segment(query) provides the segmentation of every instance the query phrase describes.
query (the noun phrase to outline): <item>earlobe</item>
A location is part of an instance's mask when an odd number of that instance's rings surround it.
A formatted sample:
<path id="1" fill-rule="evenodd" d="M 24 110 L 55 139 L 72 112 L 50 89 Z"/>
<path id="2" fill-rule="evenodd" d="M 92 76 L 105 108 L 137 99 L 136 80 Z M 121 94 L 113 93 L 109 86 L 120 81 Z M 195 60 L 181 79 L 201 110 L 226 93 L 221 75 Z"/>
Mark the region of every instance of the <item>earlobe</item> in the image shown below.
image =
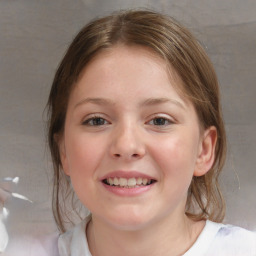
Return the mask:
<path id="1" fill-rule="evenodd" d="M 55 135 L 54 137 L 56 142 L 58 146 L 59 152 L 61 163 L 62 168 L 65 173 L 65 174 L 69 176 L 67 160 L 66 151 L 65 142 L 62 136 L 58 135 Z"/>
<path id="2" fill-rule="evenodd" d="M 211 168 L 214 162 L 215 158 L 215 150 L 217 139 L 217 132 L 216 127 L 212 126 L 205 130 L 202 136 L 202 140 L 200 143 L 199 150 L 194 173 L 194 176 L 201 176 L 207 173 Z"/>

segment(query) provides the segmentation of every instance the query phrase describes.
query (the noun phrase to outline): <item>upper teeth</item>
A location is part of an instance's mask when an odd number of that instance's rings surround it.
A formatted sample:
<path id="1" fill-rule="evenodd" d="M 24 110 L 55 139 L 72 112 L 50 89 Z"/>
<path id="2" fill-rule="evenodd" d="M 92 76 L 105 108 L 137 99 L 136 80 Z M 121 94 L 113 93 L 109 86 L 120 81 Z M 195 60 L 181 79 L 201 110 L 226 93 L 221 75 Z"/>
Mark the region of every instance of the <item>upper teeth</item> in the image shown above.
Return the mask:
<path id="1" fill-rule="evenodd" d="M 106 180 L 109 185 L 112 185 L 126 187 L 135 187 L 137 185 L 147 185 L 151 183 L 151 179 L 143 178 L 132 178 L 126 179 L 128 178 L 121 178 L 116 177 L 112 178 L 107 178 Z"/>

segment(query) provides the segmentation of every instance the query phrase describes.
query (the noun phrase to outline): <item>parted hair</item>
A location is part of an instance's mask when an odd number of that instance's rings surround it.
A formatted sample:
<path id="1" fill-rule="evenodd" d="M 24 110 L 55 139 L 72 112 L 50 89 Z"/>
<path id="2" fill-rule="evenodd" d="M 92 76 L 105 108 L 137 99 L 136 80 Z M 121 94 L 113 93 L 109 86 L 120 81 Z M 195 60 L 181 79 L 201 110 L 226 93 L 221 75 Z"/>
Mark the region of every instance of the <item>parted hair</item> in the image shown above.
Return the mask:
<path id="1" fill-rule="evenodd" d="M 218 134 L 215 152 L 215 158 L 212 168 L 204 175 L 199 177 L 194 176 L 187 194 L 186 215 L 195 220 L 209 219 L 218 222 L 223 220 L 225 213 L 225 204 L 219 186 L 218 178 L 224 164 L 226 155 L 226 137 L 220 103 L 220 97 L 218 81 L 213 67 L 204 49 L 190 31 L 181 25 L 171 17 L 149 10 L 128 10 L 116 12 L 106 17 L 95 19 L 85 26 L 76 36 L 69 47 L 56 72 L 52 85 L 48 101 L 48 142 L 53 163 L 54 177 L 52 205 L 55 220 L 58 227 L 63 233 L 66 229 L 67 220 L 72 221 L 66 208 L 76 211 L 75 206 L 67 207 L 67 196 L 73 198 L 70 180 L 64 173 L 62 169 L 58 144 L 58 139 L 63 133 L 67 108 L 70 92 L 74 87 L 86 65 L 97 55 L 105 49 L 113 47 L 118 44 L 123 44 L 127 46 L 139 46 L 146 47 L 165 60 L 169 67 L 175 70 L 183 82 L 177 90 L 192 103 L 196 111 L 201 126 L 204 130 L 211 126 L 215 126 Z"/>

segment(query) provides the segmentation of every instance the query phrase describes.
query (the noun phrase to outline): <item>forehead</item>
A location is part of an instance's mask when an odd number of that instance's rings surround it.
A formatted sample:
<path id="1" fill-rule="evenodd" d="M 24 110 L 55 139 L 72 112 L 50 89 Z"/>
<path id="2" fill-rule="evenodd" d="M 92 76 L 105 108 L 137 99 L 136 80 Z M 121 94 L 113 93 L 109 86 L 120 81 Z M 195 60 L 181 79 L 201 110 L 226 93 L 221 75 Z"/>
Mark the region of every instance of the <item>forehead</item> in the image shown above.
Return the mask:
<path id="1" fill-rule="evenodd" d="M 195 109 L 192 103 L 181 95 L 178 88 L 182 86 L 182 82 L 175 70 L 171 69 L 167 62 L 153 52 L 143 47 L 130 47 L 119 45 L 118 46 L 105 50 L 100 53 L 86 66 L 81 74 L 79 79 L 72 92 L 68 104 L 68 110 L 71 112 L 79 106 L 85 106 L 85 103 L 91 103 L 98 106 L 108 106 L 109 108 L 124 111 L 131 113 L 135 110 L 139 110 L 143 107 L 150 106 L 160 106 L 160 104 L 170 104 L 171 102 L 172 107 L 177 106 L 188 114 L 196 115 Z"/>
<path id="2" fill-rule="evenodd" d="M 80 74 L 76 84 L 75 84 L 73 88 L 83 84 L 82 80 L 93 78 L 94 82 L 92 83 L 87 83 L 88 87 L 95 85 L 95 80 L 100 81 L 107 79 L 114 75 L 121 77 L 120 75 L 122 72 L 122 79 L 131 79 L 131 72 L 133 75 L 133 79 L 140 78 L 140 76 L 144 75 L 145 83 L 148 77 L 153 77 L 157 73 L 164 77 L 169 81 L 168 86 L 172 86 L 173 88 L 184 101 L 188 103 L 188 97 L 185 97 L 184 88 L 182 80 L 176 71 L 168 61 L 163 58 L 157 53 L 150 48 L 145 46 L 117 44 L 112 47 L 101 50 L 89 61 Z M 147 70 L 148 74 L 144 71 Z"/>

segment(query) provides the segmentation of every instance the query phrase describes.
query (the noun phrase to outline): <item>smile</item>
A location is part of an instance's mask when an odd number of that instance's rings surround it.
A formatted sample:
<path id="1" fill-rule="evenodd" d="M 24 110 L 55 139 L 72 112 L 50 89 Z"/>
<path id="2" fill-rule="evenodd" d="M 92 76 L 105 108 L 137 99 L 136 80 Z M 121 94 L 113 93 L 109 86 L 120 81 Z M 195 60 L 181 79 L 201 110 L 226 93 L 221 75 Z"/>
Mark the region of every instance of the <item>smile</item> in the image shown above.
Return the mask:
<path id="1" fill-rule="evenodd" d="M 104 179 L 103 182 L 105 184 L 111 186 L 125 188 L 134 188 L 138 187 L 151 185 L 152 183 L 156 182 L 156 180 L 145 178 L 140 177 L 136 178 L 135 177 L 131 178 L 126 178 L 120 177 L 122 178 L 116 177 L 112 177 L 110 178 Z"/>

